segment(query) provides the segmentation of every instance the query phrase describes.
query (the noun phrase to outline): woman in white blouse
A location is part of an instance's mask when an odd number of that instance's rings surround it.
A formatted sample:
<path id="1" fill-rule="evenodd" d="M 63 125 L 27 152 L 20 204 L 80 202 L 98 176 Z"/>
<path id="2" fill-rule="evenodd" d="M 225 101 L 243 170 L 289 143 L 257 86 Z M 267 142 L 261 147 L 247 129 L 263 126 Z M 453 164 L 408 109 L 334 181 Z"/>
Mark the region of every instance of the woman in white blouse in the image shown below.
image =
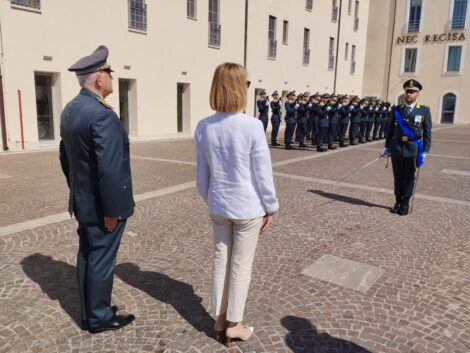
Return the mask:
<path id="1" fill-rule="evenodd" d="M 216 113 L 199 122 L 195 134 L 197 157 L 197 189 L 208 205 L 214 232 L 214 252 L 212 278 L 211 308 L 216 316 L 215 331 L 217 340 L 224 330 L 229 343 L 234 338 L 246 340 L 252 336 L 253 328 L 244 327 L 242 322 L 251 276 L 252 265 L 259 234 L 267 230 L 272 221 L 273 215 L 279 207 L 273 180 L 271 159 L 262 123 L 258 120 L 242 113 L 246 107 L 247 97 L 247 71 L 239 64 L 225 63 L 218 66 L 214 74 L 210 95 L 210 106 Z"/>

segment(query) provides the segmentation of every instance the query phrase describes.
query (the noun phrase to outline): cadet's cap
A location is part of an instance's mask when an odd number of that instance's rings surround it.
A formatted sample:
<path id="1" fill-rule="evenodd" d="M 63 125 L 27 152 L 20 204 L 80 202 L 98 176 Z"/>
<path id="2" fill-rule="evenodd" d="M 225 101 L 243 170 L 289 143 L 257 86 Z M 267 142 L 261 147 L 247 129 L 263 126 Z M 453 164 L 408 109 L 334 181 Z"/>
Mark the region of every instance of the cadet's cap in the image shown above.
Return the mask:
<path id="1" fill-rule="evenodd" d="M 295 90 L 293 91 L 292 91 L 288 93 L 287 92 L 287 96 L 295 96 L 296 94 Z"/>
<path id="2" fill-rule="evenodd" d="M 330 95 L 330 98 L 337 98 L 338 96 L 334 93 Z"/>
<path id="3" fill-rule="evenodd" d="M 403 88 L 404 90 L 408 90 L 421 91 L 423 87 L 422 86 L 417 80 L 411 79 L 409 80 L 408 80 L 403 84 Z"/>
<path id="4" fill-rule="evenodd" d="M 360 103 L 365 103 L 363 102 L 369 101 L 365 98 L 362 98 L 360 101 Z"/>
<path id="5" fill-rule="evenodd" d="M 302 96 L 303 97 L 307 97 L 308 99 L 309 95 L 309 92 L 305 92 Z"/>
<path id="6" fill-rule="evenodd" d="M 321 97 L 321 94 L 318 92 L 315 93 L 315 95 L 314 93 L 312 97 Z"/>
<path id="7" fill-rule="evenodd" d="M 101 44 L 92 54 L 82 58 L 70 67 L 69 66 L 68 70 L 76 73 L 76 75 L 80 75 L 89 74 L 94 72 L 103 71 L 113 72 L 110 65 L 106 63 L 109 51 L 107 47 Z"/>
<path id="8" fill-rule="evenodd" d="M 277 90 L 275 90 L 272 94 L 272 96 L 279 95 Z"/>
<path id="9" fill-rule="evenodd" d="M 330 95 L 327 93 L 324 94 L 320 97 L 325 98 L 330 98 Z"/>
<path id="10" fill-rule="evenodd" d="M 259 93 L 259 95 L 263 95 L 266 94 L 266 90 L 264 89 L 262 89 Z"/>

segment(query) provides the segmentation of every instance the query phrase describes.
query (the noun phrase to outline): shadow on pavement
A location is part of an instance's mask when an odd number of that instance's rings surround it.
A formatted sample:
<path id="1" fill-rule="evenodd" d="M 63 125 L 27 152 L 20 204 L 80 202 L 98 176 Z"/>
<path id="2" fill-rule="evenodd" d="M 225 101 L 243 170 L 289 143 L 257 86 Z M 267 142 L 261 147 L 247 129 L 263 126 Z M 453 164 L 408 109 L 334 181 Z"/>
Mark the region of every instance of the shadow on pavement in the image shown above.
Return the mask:
<path id="1" fill-rule="evenodd" d="M 387 209 L 388 211 L 389 207 L 382 205 L 372 203 L 359 199 L 342 195 L 331 193 L 326 192 L 319 190 L 308 190 L 308 192 L 336 201 L 338 201 L 355 205 L 371 207 Z M 332 201 L 327 201 L 329 202 L 324 202 L 326 203 L 324 204 L 334 202 Z"/>
<path id="2" fill-rule="evenodd" d="M 201 303 L 203 299 L 194 293 L 193 287 L 187 283 L 175 280 L 164 274 L 156 272 L 147 271 L 143 271 L 136 265 L 132 263 L 124 263 L 116 266 L 116 275 L 122 280 L 132 286 L 148 294 L 159 301 L 172 305 L 177 312 L 190 324 L 197 330 L 211 337 L 214 321 Z"/>
<path id="3" fill-rule="evenodd" d="M 307 319 L 294 316 L 286 316 L 281 319 L 281 323 L 289 332 L 286 336 L 285 340 L 288 347 L 295 353 L 331 352 L 344 353 L 371 353 L 370 351 L 352 342 L 338 338 L 333 337 L 326 333 L 319 333 L 314 325 Z"/>
<path id="4" fill-rule="evenodd" d="M 76 277 L 76 267 L 61 261 L 55 260 L 51 257 L 37 253 L 26 257 L 21 262 L 24 273 L 33 281 L 39 284 L 42 291 L 52 300 L 58 300 L 61 307 L 75 322 L 80 327 L 80 307 L 78 287 Z"/>

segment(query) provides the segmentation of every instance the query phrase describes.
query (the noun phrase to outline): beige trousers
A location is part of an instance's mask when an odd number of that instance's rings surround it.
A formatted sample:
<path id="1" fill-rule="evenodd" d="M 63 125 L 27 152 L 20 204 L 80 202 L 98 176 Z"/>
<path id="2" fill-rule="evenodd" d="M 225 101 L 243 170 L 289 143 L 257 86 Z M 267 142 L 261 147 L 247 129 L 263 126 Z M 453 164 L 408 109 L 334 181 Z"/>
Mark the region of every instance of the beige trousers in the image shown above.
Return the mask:
<path id="1" fill-rule="evenodd" d="M 214 251 L 212 277 L 212 285 L 211 308 L 216 316 L 227 312 L 227 320 L 233 322 L 242 322 L 249 286 L 251 279 L 251 270 L 259 234 L 263 221 L 263 217 L 250 220 L 233 220 L 211 214 L 211 218 L 214 232 Z"/>

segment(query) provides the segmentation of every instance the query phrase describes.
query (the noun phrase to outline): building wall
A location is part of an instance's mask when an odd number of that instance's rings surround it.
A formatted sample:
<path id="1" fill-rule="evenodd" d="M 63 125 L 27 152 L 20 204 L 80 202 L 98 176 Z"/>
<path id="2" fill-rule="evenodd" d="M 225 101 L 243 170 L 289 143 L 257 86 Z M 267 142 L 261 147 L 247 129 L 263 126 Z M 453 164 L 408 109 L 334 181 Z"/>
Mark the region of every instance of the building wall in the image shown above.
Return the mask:
<path id="1" fill-rule="evenodd" d="M 393 33 L 389 83 L 388 84 L 388 99 L 396 103 L 403 90 L 402 85 L 407 78 L 414 78 L 421 82 L 424 88 L 420 95 L 419 101 L 423 104 L 430 106 L 434 122 L 438 124 L 441 120 L 442 96 L 450 91 L 457 95 L 457 99 L 454 123 L 470 123 L 470 116 L 464 113 L 470 110 L 470 102 L 462 98 L 470 93 L 470 68 L 468 64 L 469 54 L 466 42 L 470 34 L 468 28 L 469 23 L 468 18 L 470 9 L 467 9 L 467 22 L 464 29 L 450 30 L 449 23 L 452 16 L 453 0 L 423 0 L 421 26 L 418 33 L 408 33 L 407 18 L 409 6 L 409 0 L 396 0 L 396 8 L 395 27 Z M 382 79 L 375 79 L 381 75 L 380 63 L 374 67 L 375 55 L 375 49 L 380 46 L 377 40 L 371 40 L 378 32 L 385 39 L 393 24 L 393 18 L 386 27 L 383 11 L 383 3 L 379 0 L 371 0 L 369 21 L 368 48 L 365 63 L 373 69 L 365 71 L 364 84 L 364 95 L 371 95 L 378 94 Z M 458 44 L 463 46 L 463 50 L 460 73 L 446 73 L 445 65 L 446 61 L 446 49 L 449 44 Z M 402 72 L 405 48 L 418 47 L 417 71 L 413 74 Z M 452 40 L 452 33 L 456 33 L 461 40 Z M 386 97 L 387 87 L 380 92 L 381 97 Z M 393 16 L 393 11 L 388 11 L 388 16 Z M 437 41 L 432 40 L 437 34 Z M 450 33 L 451 40 L 447 39 Z M 462 33 L 465 39 L 461 39 Z"/>
<path id="2" fill-rule="evenodd" d="M 27 11 L 11 5 L 10 0 L 1 0 L 0 5 L 0 18 L 2 30 L 3 59 L 1 66 L 4 80 L 7 129 L 10 149 L 19 149 L 21 138 L 17 90 L 21 90 L 25 147 L 32 148 L 58 143 L 60 112 L 65 104 L 76 95 L 79 90 L 75 76 L 66 69 L 79 58 L 89 53 L 102 43 L 110 48 L 109 62 L 113 67 L 115 92 L 107 99 L 119 115 L 119 79 L 132 79 L 134 103 L 131 107 L 130 135 L 133 140 L 175 135 L 177 131 L 176 86 L 178 82 L 189 84 L 189 100 L 185 108 L 187 121 L 184 125 L 184 133 L 191 133 L 199 120 L 211 113 L 208 103 L 208 95 L 213 71 L 218 64 L 227 61 L 244 63 L 244 42 L 245 0 L 220 1 L 220 23 L 222 27 L 222 39 L 220 48 L 208 47 L 208 1 L 197 1 L 197 20 L 186 18 L 186 1 L 147 1 L 148 27 L 146 34 L 128 30 L 128 9 L 126 0 L 85 0 L 70 3 L 58 0 L 42 0 L 40 11 Z M 287 90 L 332 92 L 334 88 L 334 71 L 328 69 L 328 49 L 330 36 L 337 40 L 337 23 L 331 21 L 332 3 L 314 1 L 312 11 L 306 11 L 304 1 L 295 2 L 258 0 L 249 2 L 247 66 L 253 84 L 249 91 L 251 99 L 246 112 L 254 115 L 255 88 L 264 88 L 271 92 L 276 89 L 280 91 Z M 347 14 L 347 0 L 342 0 L 344 25 L 341 30 L 337 86 L 337 92 L 361 94 L 368 8 L 368 0 L 361 0 L 359 31 L 352 31 L 354 17 Z M 55 140 L 38 143 L 38 136 L 34 72 L 52 74 L 54 83 L 54 110 Z M 269 14 L 277 17 L 278 56 L 275 60 L 267 59 Z M 350 60 L 344 60 L 344 45 L 346 41 L 357 46 L 355 75 L 350 74 Z M 308 66 L 302 64 L 303 28 L 310 28 L 310 62 Z M 289 23 L 289 40 L 287 45 L 282 44 L 282 22 L 285 18 Z M 52 57 L 51 61 L 42 60 L 44 56 Z"/>

